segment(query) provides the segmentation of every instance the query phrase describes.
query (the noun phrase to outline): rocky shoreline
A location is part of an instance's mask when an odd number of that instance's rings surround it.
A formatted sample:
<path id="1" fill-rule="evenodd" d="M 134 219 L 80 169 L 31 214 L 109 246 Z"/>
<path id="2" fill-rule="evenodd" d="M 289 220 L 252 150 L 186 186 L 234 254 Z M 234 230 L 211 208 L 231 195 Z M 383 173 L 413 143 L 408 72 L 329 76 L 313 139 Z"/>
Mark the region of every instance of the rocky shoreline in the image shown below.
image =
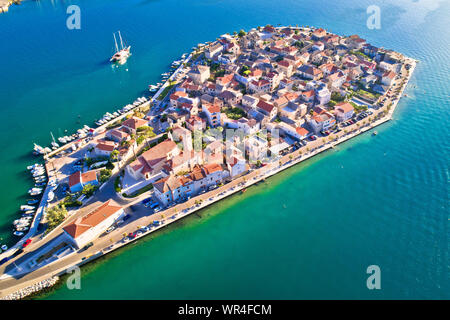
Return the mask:
<path id="1" fill-rule="evenodd" d="M 59 277 L 58 276 L 54 276 L 54 277 L 44 280 L 15 292 L 8 295 L 2 298 L 0 298 L 0 300 L 19 300 L 38 292 L 46 288 L 52 287 L 54 285 L 59 281 Z"/>

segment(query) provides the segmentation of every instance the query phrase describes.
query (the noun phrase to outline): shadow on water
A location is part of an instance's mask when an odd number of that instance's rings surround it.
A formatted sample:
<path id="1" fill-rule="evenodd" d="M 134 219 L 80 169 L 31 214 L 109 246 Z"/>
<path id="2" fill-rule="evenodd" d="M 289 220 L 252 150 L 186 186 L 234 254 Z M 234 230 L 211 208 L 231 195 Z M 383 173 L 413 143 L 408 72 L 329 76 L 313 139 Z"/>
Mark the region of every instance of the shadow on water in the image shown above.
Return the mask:
<path id="1" fill-rule="evenodd" d="M 159 2 L 163 2 L 160 0 L 144 0 L 136 4 L 136 6 L 144 6 L 155 3 Z"/>
<path id="2" fill-rule="evenodd" d="M 106 60 L 103 60 L 96 64 L 100 67 L 105 67 L 111 65 L 111 63 L 109 59 L 104 59 Z"/>
<path id="3" fill-rule="evenodd" d="M 28 161 L 33 163 L 38 162 L 42 162 L 41 158 L 34 155 L 33 156 L 32 149 L 32 143 L 30 143 L 30 152 L 20 154 L 20 155 L 15 157 L 14 159 L 21 162 L 28 162 Z"/>

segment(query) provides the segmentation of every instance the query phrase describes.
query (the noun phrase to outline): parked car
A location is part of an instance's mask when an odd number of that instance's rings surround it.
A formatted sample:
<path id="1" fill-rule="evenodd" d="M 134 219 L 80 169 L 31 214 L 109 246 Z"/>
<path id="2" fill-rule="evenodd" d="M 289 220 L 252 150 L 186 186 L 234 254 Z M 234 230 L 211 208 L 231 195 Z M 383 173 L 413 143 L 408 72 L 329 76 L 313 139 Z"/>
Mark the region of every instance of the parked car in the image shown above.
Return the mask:
<path id="1" fill-rule="evenodd" d="M 152 202 L 152 198 L 150 197 L 145 199 L 142 201 L 142 205 L 143 203 L 144 205 L 150 202 Z"/>
<path id="2" fill-rule="evenodd" d="M 24 248 L 28 246 L 32 241 L 31 239 L 27 239 L 22 245 L 22 248 Z"/>
<path id="3" fill-rule="evenodd" d="M 156 202 L 153 202 L 150 206 L 151 209 L 153 209 L 159 206 L 160 205 Z"/>
<path id="4" fill-rule="evenodd" d="M 92 246 L 93 246 L 93 242 L 90 242 L 84 246 L 83 249 L 86 250 Z"/>
<path id="5" fill-rule="evenodd" d="M 106 233 L 109 233 L 113 231 L 114 229 L 115 231 L 115 227 L 113 226 L 109 227 L 106 231 Z"/>

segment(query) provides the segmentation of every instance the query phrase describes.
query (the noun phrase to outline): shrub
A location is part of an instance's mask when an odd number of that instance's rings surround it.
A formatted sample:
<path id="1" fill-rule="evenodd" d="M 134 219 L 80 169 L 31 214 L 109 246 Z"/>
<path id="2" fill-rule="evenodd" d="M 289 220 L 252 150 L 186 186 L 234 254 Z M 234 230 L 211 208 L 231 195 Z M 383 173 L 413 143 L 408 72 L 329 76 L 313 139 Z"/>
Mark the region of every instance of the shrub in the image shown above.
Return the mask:
<path id="1" fill-rule="evenodd" d="M 114 187 L 116 192 L 119 193 L 121 190 L 120 180 L 120 176 L 117 176 L 114 182 Z"/>
<path id="2" fill-rule="evenodd" d="M 88 198 L 94 194 L 94 193 L 98 188 L 99 187 L 89 184 L 88 184 L 84 186 L 81 192 L 83 194 Z"/>
<path id="3" fill-rule="evenodd" d="M 106 181 L 110 178 L 112 174 L 112 170 L 110 169 L 104 169 L 100 170 L 100 175 L 99 179 L 102 183 Z"/>
<path id="4" fill-rule="evenodd" d="M 60 224 L 67 216 L 67 212 L 66 208 L 64 204 L 60 204 L 56 206 L 55 206 L 48 210 L 46 215 L 48 228 L 47 231 L 48 232 L 52 230 Z"/>
<path id="5" fill-rule="evenodd" d="M 105 167 L 110 170 L 114 169 L 114 164 L 110 161 L 109 160 Z"/>

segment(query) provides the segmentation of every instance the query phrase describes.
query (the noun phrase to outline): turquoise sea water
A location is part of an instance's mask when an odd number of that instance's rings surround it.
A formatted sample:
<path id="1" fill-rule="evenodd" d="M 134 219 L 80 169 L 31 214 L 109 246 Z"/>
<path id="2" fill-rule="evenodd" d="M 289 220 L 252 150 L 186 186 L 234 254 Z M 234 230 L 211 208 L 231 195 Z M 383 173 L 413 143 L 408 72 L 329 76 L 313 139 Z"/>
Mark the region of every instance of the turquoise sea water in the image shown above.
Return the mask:
<path id="1" fill-rule="evenodd" d="M 51 299 L 83 299 L 106 298 L 118 299 L 311 298 L 350 298 L 387 299 L 450 298 L 449 225 L 449 119 L 450 3 L 443 1 L 294 1 L 135 0 L 57 1 L 26 1 L 0 16 L 0 71 L 0 107 L 4 116 L 0 128 L 1 178 L 0 242 L 13 243 L 9 237 L 11 225 L 32 184 L 24 168 L 34 160 L 29 155 L 33 142 L 48 144 L 51 131 L 57 136 L 93 121 L 107 111 L 112 111 L 140 96 L 148 84 L 158 82 L 158 75 L 166 71 L 170 62 L 199 42 L 211 40 L 224 33 L 269 24 L 320 26 L 342 35 L 358 34 L 375 45 L 393 49 L 420 60 L 406 93 L 410 97 L 402 99 L 391 122 L 379 128 L 378 136 L 363 135 L 307 162 L 290 169 L 260 185 L 209 208 L 185 220 L 83 269 L 82 290 L 68 290 L 63 286 L 45 297 Z M 112 52 L 112 32 L 120 30 L 134 53 L 124 68 L 114 70 L 107 61 Z M 82 30 L 72 31 L 65 27 L 66 9 L 72 3 L 81 7 Z M 372 292 L 366 288 L 366 267 L 374 264 L 380 266 L 382 290 Z M 366 8 L 373 4 L 381 7 L 381 30 L 368 30 Z"/>

